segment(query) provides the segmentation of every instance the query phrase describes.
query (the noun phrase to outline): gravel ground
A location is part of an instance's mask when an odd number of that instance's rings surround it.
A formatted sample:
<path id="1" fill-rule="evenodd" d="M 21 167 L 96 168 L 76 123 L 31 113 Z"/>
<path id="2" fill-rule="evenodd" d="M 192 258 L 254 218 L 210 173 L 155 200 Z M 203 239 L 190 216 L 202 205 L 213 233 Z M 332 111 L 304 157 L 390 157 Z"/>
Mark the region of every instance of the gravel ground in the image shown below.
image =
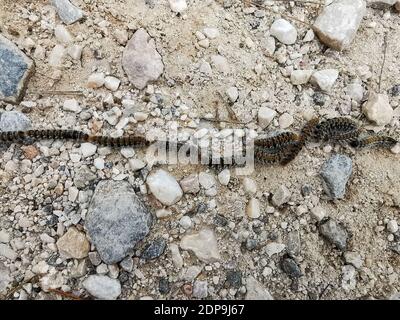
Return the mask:
<path id="1" fill-rule="evenodd" d="M 400 166 L 398 145 L 390 151 L 374 149 L 356 150 L 344 145 L 310 143 L 288 166 L 257 165 L 251 174 L 243 176 L 232 170 L 214 170 L 201 165 L 150 163 L 143 150 L 109 148 L 60 140 L 44 140 L 25 145 L 5 144 L 0 146 L 0 296 L 11 299 L 328 299 L 399 299 L 400 285 Z M 351 15 L 355 25 L 347 45 L 323 38 L 312 24 L 324 14 L 323 4 L 309 2 L 255 1 L 258 6 L 240 0 L 161 0 L 109 1 L 75 0 L 74 15 L 62 15 L 67 1 L 4 1 L 0 2 L 0 32 L 33 60 L 35 67 L 18 104 L 8 99 L 0 102 L 0 131 L 51 128 L 73 129 L 116 137 L 126 134 L 140 134 L 153 139 L 174 128 L 182 141 L 194 136 L 202 140 L 218 132 L 223 138 L 281 130 L 298 131 L 312 115 L 324 118 L 343 116 L 351 118 L 364 128 L 398 138 L 400 131 L 400 16 L 395 6 L 376 6 L 377 1 L 369 1 L 366 8 Z"/>

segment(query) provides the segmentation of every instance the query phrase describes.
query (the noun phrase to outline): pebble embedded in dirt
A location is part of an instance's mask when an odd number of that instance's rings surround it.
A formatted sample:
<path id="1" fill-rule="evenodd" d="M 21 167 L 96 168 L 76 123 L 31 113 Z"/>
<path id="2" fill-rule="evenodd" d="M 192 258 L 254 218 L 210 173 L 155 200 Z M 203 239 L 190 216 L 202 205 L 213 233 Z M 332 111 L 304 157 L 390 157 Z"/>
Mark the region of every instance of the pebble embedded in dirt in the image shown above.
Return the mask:
<path id="1" fill-rule="evenodd" d="M 161 169 L 151 173 L 147 178 L 147 184 L 151 192 L 159 201 L 165 205 L 172 205 L 179 201 L 183 195 L 183 191 L 178 183 L 175 178 L 165 171 Z"/>
<path id="2" fill-rule="evenodd" d="M 68 0 L 52 0 L 51 4 L 55 7 L 58 14 L 61 20 L 67 25 L 72 24 L 82 19 L 84 15 L 82 10 L 77 7 L 74 5 Z"/>
<path id="3" fill-rule="evenodd" d="M 148 83 L 156 80 L 160 77 L 164 70 L 164 65 L 161 56 L 157 50 L 154 41 L 145 30 L 141 28 L 135 32 L 131 39 L 128 42 L 123 54 L 122 61 L 122 65 L 130 81 L 136 88 L 141 89 L 145 88 Z"/>
<path id="4" fill-rule="evenodd" d="M 270 30 L 270 34 L 276 38 L 278 40 L 284 44 L 289 45 L 291 45 L 295 43 L 297 39 L 297 31 L 295 27 L 288 21 L 284 19 L 276 19 L 271 26 Z"/>
<path id="5" fill-rule="evenodd" d="M 314 84 L 316 85 L 322 90 L 327 92 L 331 90 L 334 84 L 338 77 L 339 73 L 337 70 L 333 69 L 325 69 L 327 70 L 322 70 L 314 72 L 311 77 L 310 81 Z"/>
<path id="6" fill-rule="evenodd" d="M 85 234 L 79 231 L 76 228 L 72 227 L 57 241 L 58 252 L 59 250 L 60 254 L 66 258 L 71 258 L 80 259 L 85 258 L 88 254 L 90 249 L 90 245 L 87 239 Z"/>
<path id="7" fill-rule="evenodd" d="M 84 280 L 82 284 L 85 289 L 93 296 L 98 299 L 105 300 L 115 300 L 120 296 L 121 292 L 121 285 L 119 281 L 103 275 L 91 275 L 86 279 Z"/>
<path id="8" fill-rule="evenodd" d="M 345 196 L 346 188 L 347 183 L 352 173 L 352 160 L 348 156 L 338 154 L 330 157 L 324 164 L 320 173 L 323 180 L 323 186 L 326 193 L 330 198 L 335 199 L 341 199 Z"/>
<path id="9" fill-rule="evenodd" d="M 213 231 L 209 229 L 203 229 L 197 233 L 189 235 L 183 237 L 180 243 L 180 247 L 184 250 L 189 250 L 193 252 L 201 261 L 206 262 L 214 262 L 220 260 L 220 255 L 217 243 L 216 237 Z"/>
<path id="10" fill-rule="evenodd" d="M 31 120 L 25 115 L 19 112 L 15 111 L 8 111 L 0 113 L 0 131 L 17 131 L 21 130 L 22 131 L 30 129 L 32 125 L 31 124 Z"/>
<path id="11" fill-rule="evenodd" d="M 338 249 L 342 251 L 346 249 L 348 240 L 348 232 L 345 227 L 341 224 L 332 219 L 328 219 L 320 224 L 319 229 L 321 235 L 338 248 Z"/>
<path id="12" fill-rule="evenodd" d="M 393 116 L 393 110 L 389 102 L 389 97 L 385 94 L 379 94 L 371 93 L 369 97 L 367 102 L 363 105 L 363 111 L 367 118 L 374 123 L 379 126 L 383 126 L 387 124 L 392 120 Z"/>

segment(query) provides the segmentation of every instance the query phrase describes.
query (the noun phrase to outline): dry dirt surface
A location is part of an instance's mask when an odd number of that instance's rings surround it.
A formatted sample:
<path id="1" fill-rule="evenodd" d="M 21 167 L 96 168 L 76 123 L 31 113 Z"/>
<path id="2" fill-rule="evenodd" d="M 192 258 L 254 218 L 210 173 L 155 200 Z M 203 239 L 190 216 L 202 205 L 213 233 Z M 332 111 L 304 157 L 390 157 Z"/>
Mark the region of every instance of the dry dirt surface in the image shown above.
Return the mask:
<path id="1" fill-rule="evenodd" d="M 356 150 L 344 144 L 311 143 L 287 166 L 257 164 L 249 176 L 236 175 L 231 169 L 229 183 L 225 185 L 219 171 L 199 165 L 178 165 L 158 164 L 138 169 L 134 167 L 145 158 L 143 151 L 98 148 L 92 152 L 72 141 L 48 140 L 33 142 L 28 146 L 9 144 L 0 147 L 0 294 L 9 299 L 37 299 L 102 298 L 105 285 L 114 288 L 104 297 L 111 299 L 246 299 L 258 292 L 260 298 L 289 299 L 386 299 L 399 297 L 400 283 L 400 164 L 398 153 L 379 149 Z M 32 128 L 76 129 L 97 134 L 114 135 L 137 133 L 155 137 L 175 125 L 182 136 L 192 136 L 198 129 L 223 130 L 228 135 L 232 132 L 299 131 L 311 114 L 323 118 L 347 116 L 363 126 L 397 138 L 400 134 L 400 90 L 400 14 L 393 8 L 376 9 L 369 6 L 354 40 L 346 50 L 339 52 L 324 45 L 314 35 L 308 42 L 303 39 L 323 7 L 316 1 L 256 1 L 257 6 L 247 1 L 188 0 L 186 10 L 179 14 L 173 12 L 167 0 L 80 0 L 72 1 L 85 12 L 85 19 L 69 25 L 63 24 L 50 1 L 1 0 L 0 5 L 0 32 L 33 59 L 36 67 L 22 102 L 17 105 L 0 102 L 0 112 L 20 111 L 30 119 Z M 99 255 L 87 226 L 87 215 L 96 186 L 100 180 L 128 181 L 153 216 L 153 223 L 149 232 L 121 262 L 106 264 Z M 122 66 L 122 56 L 127 41 L 141 27 L 152 37 L 164 64 L 163 74 L 140 91 L 131 84 Z M 177 182 L 190 175 L 200 176 L 200 187 L 192 193 L 184 191 L 177 202 L 170 205 L 164 203 L 149 189 L 147 177 L 161 168 Z M 334 200 L 327 197 L 320 174 L 323 164 L 334 154 L 347 155 L 352 161 L 352 172 L 343 198 Z M 385 127 L 376 128 L 361 111 L 371 92 L 386 94 L 394 111 L 392 119 Z M 296 69 L 336 69 L 339 75 L 330 92 L 323 92 L 311 83 L 293 85 L 289 75 Z M 65 52 L 57 68 L 49 63 L 53 48 L 61 42 L 53 33 L 57 25 L 63 25 L 73 38 L 72 42 L 83 49 L 81 57 L 75 60 Z M 270 26 L 279 17 L 289 20 L 298 32 L 297 41 L 291 45 L 284 45 L 270 36 Z M 340 250 L 322 235 L 321 228 L 328 218 L 347 233 L 346 248 Z M 88 79 L 93 73 L 102 73 L 122 81 L 116 92 L 105 87 L 87 88 Z M 265 129 L 260 126 L 258 116 L 261 106 L 276 110 L 276 115 Z M 206 258 L 183 243 L 202 230 L 212 230 L 210 238 L 195 237 L 192 246 L 206 251 Z M 348 87 L 355 79 L 362 85 L 363 97 L 359 102 L 349 96 Z M 81 109 L 68 112 L 64 104 L 67 99 L 76 99 Z M 289 194 L 282 205 L 276 205 L 272 199 L 281 192 Z M 59 242 L 71 230 L 85 237 Z M 226 90 L 232 87 L 238 88 L 238 98 L 231 102 Z M 204 28 L 218 29 L 217 37 L 205 36 Z M 221 67 L 212 60 L 215 54 L 227 58 Z M 76 184 L 82 168 L 89 170 L 81 178 L 89 184 Z M 165 189 L 173 188 L 165 181 Z M 156 248 L 149 253 L 149 244 Z"/>

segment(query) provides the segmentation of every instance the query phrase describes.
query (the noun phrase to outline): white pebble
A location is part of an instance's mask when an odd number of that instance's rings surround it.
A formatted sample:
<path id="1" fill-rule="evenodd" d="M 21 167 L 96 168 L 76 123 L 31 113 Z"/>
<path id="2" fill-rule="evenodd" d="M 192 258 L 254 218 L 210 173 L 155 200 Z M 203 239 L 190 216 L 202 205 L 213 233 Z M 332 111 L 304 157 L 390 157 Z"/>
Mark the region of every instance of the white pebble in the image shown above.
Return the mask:
<path id="1" fill-rule="evenodd" d="M 81 112 L 82 109 L 79 104 L 75 99 L 67 99 L 69 100 L 65 100 L 63 106 L 63 110 L 68 111 L 74 112 L 77 113 Z"/>
<path id="2" fill-rule="evenodd" d="M 117 91 L 119 87 L 120 83 L 120 80 L 118 78 L 111 76 L 107 76 L 106 78 L 105 76 L 105 80 L 104 84 L 106 88 L 112 91 Z"/>

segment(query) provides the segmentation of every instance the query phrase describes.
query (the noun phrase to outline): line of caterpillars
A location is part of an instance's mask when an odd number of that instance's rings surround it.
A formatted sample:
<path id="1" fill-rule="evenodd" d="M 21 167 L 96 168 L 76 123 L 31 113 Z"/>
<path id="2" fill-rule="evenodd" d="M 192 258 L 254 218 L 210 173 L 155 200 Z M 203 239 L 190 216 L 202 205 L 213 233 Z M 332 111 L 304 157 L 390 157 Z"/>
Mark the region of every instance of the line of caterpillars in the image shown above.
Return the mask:
<path id="1" fill-rule="evenodd" d="M 316 118 L 309 121 L 303 128 L 299 134 L 291 132 L 283 132 L 271 137 L 263 138 L 259 138 L 254 141 L 254 159 L 256 163 L 271 164 L 278 163 L 282 165 L 286 165 L 296 158 L 299 153 L 308 141 L 323 142 L 348 142 L 353 148 L 375 147 L 392 148 L 398 141 L 388 136 L 374 135 L 370 135 L 361 137 L 361 130 L 355 122 L 350 119 L 342 117 L 338 117 L 320 121 Z M 89 142 L 104 146 L 117 147 L 126 147 L 128 146 L 142 148 L 153 144 L 141 136 L 135 135 L 131 135 L 119 137 L 99 136 L 90 135 L 80 131 L 74 130 L 51 130 L 38 130 L 16 131 L 0 132 L 0 142 L 24 142 L 26 139 L 33 140 L 60 139 L 65 140 L 71 140 L 81 142 Z M 220 167 L 227 163 L 230 165 L 235 165 L 232 159 L 228 159 L 221 158 L 219 162 Z M 210 158 L 209 165 L 215 165 L 215 159 Z M 184 144 L 178 143 L 178 147 Z"/>

